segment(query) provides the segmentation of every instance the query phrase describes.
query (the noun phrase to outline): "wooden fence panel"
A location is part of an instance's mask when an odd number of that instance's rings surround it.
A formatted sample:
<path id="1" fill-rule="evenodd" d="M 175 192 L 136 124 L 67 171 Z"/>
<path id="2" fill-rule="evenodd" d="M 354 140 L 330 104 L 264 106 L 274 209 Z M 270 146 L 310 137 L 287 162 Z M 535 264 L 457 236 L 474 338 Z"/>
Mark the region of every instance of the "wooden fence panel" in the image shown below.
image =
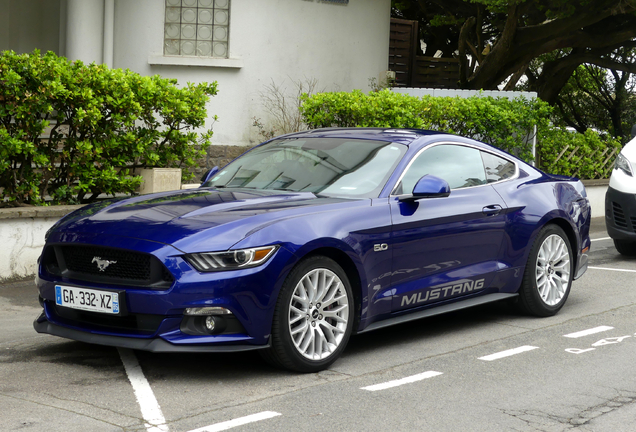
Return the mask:
<path id="1" fill-rule="evenodd" d="M 430 88 L 459 89 L 459 62 L 457 59 L 445 58 L 439 58 L 419 56 L 416 59 L 416 67 L 413 76 L 413 87 Z"/>
<path id="2" fill-rule="evenodd" d="M 597 179 L 605 179 L 609 178 L 613 169 L 615 156 L 621 150 L 616 148 L 611 149 L 608 147 L 603 150 L 598 149 L 585 157 L 595 160 L 602 161 L 592 176 L 587 176 L 590 180 Z M 551 166 L 554 166 L 562 157 L 577 164 L 583 159 L 584 155 L 579 155 L 579 148 L 578 146 L 572 149 L 568 143 L 561 151 Z M 571 174 L 577 178 L 581 175 L 579 167 Z M 539 167 L 549 172 L 550 170 L 550 166 L 543 166 L 539 163 Z"/>
<path id="3" fill-rule="evenodd" d="M 389 63 L 389 69 L 395 72 L 396 76 L 395 87 L 439 88 L 452 89 L 457 89 L 459 78 L 459 60 L 450 58 L 439 58 L 420 56 L 420 45 L 417 21 L 404 20 L 392 18 L 390 30 Z"/>
<path id="4" fill-rule="evenodd" d="M 413 66 L 417 52 L 418 32 L 418 25 L 417 21 L 404 20 L 392 18 L 390 29 L 389 64 L 389 69 L 396 72 L 396 77 L 395 86 L 400 87 L 411 87 Z"/>

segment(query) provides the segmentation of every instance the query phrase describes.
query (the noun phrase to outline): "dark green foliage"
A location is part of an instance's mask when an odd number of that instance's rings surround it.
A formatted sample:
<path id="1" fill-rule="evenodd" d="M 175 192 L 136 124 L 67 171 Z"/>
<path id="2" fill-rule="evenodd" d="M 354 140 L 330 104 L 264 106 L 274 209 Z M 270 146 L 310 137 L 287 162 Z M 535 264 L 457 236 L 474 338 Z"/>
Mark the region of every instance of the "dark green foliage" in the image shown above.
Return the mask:
<path id="1" fill-rule="evenodd" d="M 505 84 L 507 90 L 512 90 L 525 74 L 532 91 L 537 91 L 541 99 L 554 105 L 558 94 L 580 64 L 593 64 L 600 67 L 633 72 L 633 63 L 618 61 L 607 54 L 619 47 L 633 47 L 633 41 L 636 36 L 636 0 L 392 0 L 392 16 L 419 21 L 420 38 L 426 45 L 425 56 L 432 56 L 440 52 L 443 58 L 455 58 L 459 60 L 460 70 L 458 80 L 460 88 L 494 90 Z M 530 71 L 528 67 L 534 59 L 561 49 L 566 54 L 545 63 L 541 68 Z"/>
<path id="2" fill-rule="evenodd" d="M 309 128 L 330 127 L 379 127 L 414 128 L 436 130 L 473 138 L 493 145 L 516 155 L 529 162 L 532 158 L 531 140 L 536 124 L 538 131 L 538 141 L 537 150 L 542 168 L 551 173 L 569 175 L 576 174 L 583 178 L 598 178 L 601 171 L 601 154 L 607 146 L 611 147 L 606 156 L 610 154 L 612 148 L 621 145 L 612 139 L 604 140 L 595 132 L 589 131 L 585 134 L 571 133 L 551 125 L 550 120 L 553 109 L 546 103 L 536 99 L 528 100 L 522 97 L 515 99 L 484 97 L 457 98 L 427 96 L 420 98 L 385 90 L 366 94 L 358 90 L 351 92 L 322 93 L 304 97 L 301 112 Z M 556 161 L 561 149 L 568 144 L 579 148 L 577 156 L 570 159 L 562 158 Z M 576 160 L 580 160 L 576 167 L 571 166 Z"/>
<path id="3" fill-rule="evenodd" d="M 586 64 L 578 67 L 572 76 L 559 94 L 556 103 L 558 115 L 556 121 L 560 121 L 582 132 L 589 128 L 608 131 L 615 137 L 626 143 L 631 139 L 630 133 L 632 125 L 636 122 L 636 81 L 631 72 L 625 72 L 612 68 L 606 69 L 592 65 Z M 609 55 L 615 61 L 627 64 L 633 64 L 636 59 L 636 50 L 619 48 Z"/>
<path id="4" fill-rule="evenodd" d="M 606 134 L 602 135 L 590 129 L 586 130 L 583 134 L 568 131 L 562 128 L 543 128 L 539 133 L 540 167 L 547 172 L 589 179 L 602 179 L 610 177 L 614 161 L 622 146 L 620 139 L 615 139 Z"/>
<path id="5" fill-rule="evenodd" d="M 212 132 L 197 133 L 196 129 L 204 126 L 207 115 L 205 105 L 209 98 L 217 93 L 217 83 L 189 84 L 184 88 L 178 88 L 175 80 L 157 76 L 145 77 L 127 70 L 111 69 L 104 65 L 85 64 L 80 61 L 71 62 L 50 52 L 42 56 L 37 52 L 19 55 L 8 51 L 0 53 L 0 184 L 2 201 L 17 203 L 42 204 L 47 195 L 55 202 L 89 202 L 100 194 L 133 193 L 142 180 L 133 174 L 135 168 L 158 167 L 192 167 L 209 144 Z M 191 176 L 185 172 L 184 180 Z"/>

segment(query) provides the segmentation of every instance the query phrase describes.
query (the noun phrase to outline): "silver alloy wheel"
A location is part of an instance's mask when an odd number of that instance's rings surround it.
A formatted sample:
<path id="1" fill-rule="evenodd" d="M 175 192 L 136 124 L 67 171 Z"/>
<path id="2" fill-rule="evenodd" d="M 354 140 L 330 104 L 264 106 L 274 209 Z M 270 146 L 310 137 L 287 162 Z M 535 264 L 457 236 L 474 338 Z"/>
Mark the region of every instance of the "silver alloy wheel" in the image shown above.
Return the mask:
<path id="1" fill-rule="evenodd" d="M 563 298 L 566 293 L 570 279 L 570 254 L 568 246 L 563 238 L 553 233 L 544 240 L 539 249 L 536 264 L 536 272 L 535 272 L 537 287 L 540 296 L 544 303 L 551 306 L 558 304 Z"/>
<path id="2" fill-rule="evenodd" d="M 339 346 L 347 329 L 349 310 L 349 301 L 344 285 L 341 280 L 333 271 L 323 268 L 318 268 L 309 272 L 302 277 L 294 289 L 290 302 L 289 313 L 289 329 L 293 343 L 299 353 L 306 358 L 313 360 L 322 360 L 328 358 Z"/>

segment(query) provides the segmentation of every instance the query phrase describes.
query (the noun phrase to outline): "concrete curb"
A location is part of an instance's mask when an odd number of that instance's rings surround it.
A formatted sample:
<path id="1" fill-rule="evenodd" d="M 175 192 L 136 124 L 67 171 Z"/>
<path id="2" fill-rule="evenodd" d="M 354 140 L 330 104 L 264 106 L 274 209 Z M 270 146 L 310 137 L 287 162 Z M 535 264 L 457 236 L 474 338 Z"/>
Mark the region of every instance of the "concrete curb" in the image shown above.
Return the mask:
<path id="1" fill-rule="evenodd" d="M 71 212 L 84 206 L 85 205 L 61 205 L 55 206 L 38 207 L 34 206 L 30 207 L 20 207 L 0 209 L 0 220 L 7 219 L 38 218 L 54 218 L 52 217 L 60 218 Z"/>

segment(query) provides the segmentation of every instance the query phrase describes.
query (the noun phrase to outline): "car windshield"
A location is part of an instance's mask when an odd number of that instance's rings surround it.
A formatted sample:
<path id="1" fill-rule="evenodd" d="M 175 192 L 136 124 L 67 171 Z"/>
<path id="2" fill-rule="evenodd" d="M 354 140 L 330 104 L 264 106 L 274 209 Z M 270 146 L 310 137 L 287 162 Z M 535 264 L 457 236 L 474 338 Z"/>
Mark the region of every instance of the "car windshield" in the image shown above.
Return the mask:
<path id="1" fill-rule="evenodd" d="M 266 190 L 305 191 L 328 196 L 366 198 L 377 197 L 397 164 L 406 151 L 406 146 L 383 141 L 330 138 L 298 138 L 296 139 L 279 139 L 253 149 L 224 168 L 203 186 L 222 188 L 246 188 Z"/>

